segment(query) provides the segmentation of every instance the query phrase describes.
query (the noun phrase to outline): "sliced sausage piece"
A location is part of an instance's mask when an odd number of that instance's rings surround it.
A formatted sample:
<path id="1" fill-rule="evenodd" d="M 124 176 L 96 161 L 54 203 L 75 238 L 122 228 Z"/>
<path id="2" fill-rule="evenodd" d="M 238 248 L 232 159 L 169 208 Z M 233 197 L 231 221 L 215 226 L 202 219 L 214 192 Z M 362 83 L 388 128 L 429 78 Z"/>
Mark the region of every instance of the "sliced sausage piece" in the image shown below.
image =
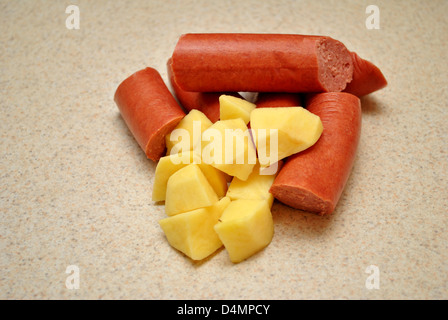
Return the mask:
<path id="1" fill-rule="evenodd" d="M 298 106 L 302 106 L 302 98 L 300 94 L 294 93 L 259 93 L 257 99 L 255 103 L 258 109 L 259 108 L 284 107 Z"/>
<path id="2" fill-rule="evenodd" d="M 154 161 L 158 161 L 165 151 L 165 136 L 173 130 L 185 115 L 182 109 L 171 94 L 157 70 L 148 67 L 135 73 L 121 83 L 118 87 L 115 93 L 114 99 L 125 122 L 138 143 L 145 153 L 148 158 Z"/>
<path id="3" fill-rule="evenodd" d="M 223 92 L 219 93 L 215 92 L 208 93 L 196 92 L 189 92 L 181 89 L 174 79 L 172 69 L 172 59 L 169 59 L 167 63 L 167 70 L 168 76 L 170 83 L 175 95 L 179 102 L 186 111 L 191 111 L 192 109 L 196 109 L 204 113 L 213 123 L 219 120 L 220 116 L 219 96 L 223 94 L 230 95 L 240 98 L 242 97 L 237 93 Z"/>
<path id="4" fill-rule="evenodd" d="M 329 37 L 285 34 L 233 34 L 186 34 L 181 36 L 174 50 L 172 58 L 173 73 L 176 82 L 184 91 L 211 92 L 315 92 L 342 91 L 352 79 L 353 67 L 349 51 L 342 43 Z"/>
<path id="5" fill-rule="evenodd" d="M 361 97 L 368 94 L 381 89 L 387 86 L 387 81 L 382 73 L 379 68 L 369 61 L 365 60 L 360 57 L 355 52 L 351 52 L 352 59 L 353 63 L 353 80 L 348 84 L 344 91 L 355 95 Z"/>
<path id="6" fill-rule="evenodd" d="M 324 128 L 322 135 L 315 145 L 304 151 L 291 156 L 282 168 L 275 180 L 270 190 L 276 199 L 294 208 L 317 213 L 322 215 L 332 213 L 335 208 L 349 176 L 353 165 L 360 136 L 361 126 L 361 110 L 359 97 L 346 93 L 322 93 L 314 95 L 307 100 L 307 109 L 320 117 Z"/>

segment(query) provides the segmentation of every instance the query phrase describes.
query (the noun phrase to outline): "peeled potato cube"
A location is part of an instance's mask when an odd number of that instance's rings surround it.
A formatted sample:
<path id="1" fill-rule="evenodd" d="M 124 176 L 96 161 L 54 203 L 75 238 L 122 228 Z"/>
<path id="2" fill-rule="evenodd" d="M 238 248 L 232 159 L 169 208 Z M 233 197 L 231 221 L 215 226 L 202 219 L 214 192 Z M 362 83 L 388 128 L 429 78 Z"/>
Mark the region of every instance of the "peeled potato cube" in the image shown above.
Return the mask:
<path id="1" fill-rule="evenodd" d="M 201 139 L 201 135 L 212 123 L 205 114 L 198 110 L 192 109 L 179 123 L 173 131 L 169 134 L 166 137 L 167 155 L 174 153 L 183 152 L 191 150 L 194 150 L 199 147 L 200 149 Z M 179 131 L 177 132 L 174 130 L 179 129 L 185 130 L 182 132 Z M 183 133 L 177 137 L 176 137 L 176 133 Z M 175 147 L 176 145 L 176 149 L 172 149 Z"/>
<path id="2" fill-rule="evenodd" d="M 227 196 L 232 200 L 245 199 L 262 200 L 266 200 L 269 206 L 271 208 L 274 200 L 273 195 L 269 191 L 270 188 L 277 174 L 268 175 L 264 175 L 260 174 L 260 166 L 257 164 L 252 172 L 246 181 L 241 180 L 236 177 L 234 177 L 228 188 L 226 196 Z"/>
<path id="3" fill-rule="evenodd" d="M 176 249 L 182 252 L 193 260 L 202 260 L 214 252 L 222 246 L 222 242 L 214 230 L 214 226 L 218 221 L 224 210 L 229 205 L 230 201 L 229 197 L 225 197 L 210 207 L 198 209 L 180 214 L 160 220 L 159 223 L 170 245 Z"/>
<path id="4" fill-rule="evenodd" d="M 167 187 L 165 205 L 165 211 L 168 216 L 172 216 L 183 212 L 187 212 L 196 209 L 210 206 L 219 200 L 219 199 L 216 193 L 197 164 L 190 164 L 174 173 L 168 180 Z"/>
<path id="5" fill-rule="evenodd" d="M 199 163 L 201 164 L 198 164 L 202 172 L 205 176 L 207 180 L 210 184 L 216 193 L 219 199 L 225 196 L 228 188 L 227 179 L 227 175 L 223 172 L 210 165 L 203 163 Z"/>
<path id="6" fill-rule="evenodd" d="M 242 199 L 231 202 L 224 211 L 219 221 L 214 228 L 229 254 L 230 259 L 233 263 L 237 263 L 243 261 L 264 248 L 271 242 L 274 232 L 274 228 L 272 216 L 268 204 L 266 200 L 245 200 Z"/>
<path id="7" fill-rule="evenodd" d="M 180 169 L 194 162 L 194 155 L 192 151 L 188 151 L 180 154 L 175 154 L 167 156 L 160 158 L 155 171 L 154 184 L 153 182 L 152 199 L 154 201 L 164 201 L 166 196 L 167 183 L 170 176 Z"/>
<path id="8" fill-rule="evenodd" d="M 236 119 L 240 118 L 244 121 L 246 125 L 249 123 L 250 118 L 250 114 L 256 107 L 256 105 L 250 102 L 243 99 L 232 96 L 226 95 L 222 95 L 219 97 L 220 111 L 220 120 Z"/>
<path id="9" fill-rule="evenodd" d="M 230 120 L 221 120 L 216 122 L 203 132 L 202 139 L 203 143 L 202 148 L 202 159 L 204 163 L 209 164 L 231 176 L 236 176 L 242 180 L 246 180 L 252 171 L 256 161 L 256 155 L 255 148 L 252 142 L 248 129 L 243 120 L 239 119 L 234 119 Z"/>
<path id="10" fill-rule="evenodd" d="M 262 166 L 267 166 L 277 161 L 304 150 L 315 144 L 321 135 L 323 128 L 321 120 L 318 116 L 301 107 L 279 107 L 277 108 L 257 108 L 251 114 L 250 122 L 253 135 L 258 154 L 258 158 Z"/>

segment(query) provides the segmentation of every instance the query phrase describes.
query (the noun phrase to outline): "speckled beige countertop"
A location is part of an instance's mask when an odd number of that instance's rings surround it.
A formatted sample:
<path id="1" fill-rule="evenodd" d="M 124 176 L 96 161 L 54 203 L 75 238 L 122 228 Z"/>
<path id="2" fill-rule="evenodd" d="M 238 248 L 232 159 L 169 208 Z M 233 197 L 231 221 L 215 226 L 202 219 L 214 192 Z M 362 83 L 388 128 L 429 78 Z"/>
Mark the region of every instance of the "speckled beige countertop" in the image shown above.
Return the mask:
<path id="1" fill-rule="evenodd" d="M 2 1 L 0 5 L 0 136 L 0 222 L 0 298 L 7 299 L 385 299 L 448 299 L 448 70 L 446 60 L 448 49 L 448 1 L 239 1 L 154 1 Z M 390 83 L 387 88 L 362 99 L 363 117 L 362 136 L 355 165 L 337 209 L 332 216 L 322 217 L 291 209 L 279 203 L 274 204 L 275 237 L 269 247 L 241 264 L 233 265 L 223 249 L 205 261 L 195 264 L 169 246 L 157 222 L 165 216 L 164 207 L 151 202 L 155 164 L 146 158 L 126 127 L 113 100 L 115 89 L 127 76 L 149 65 L 158 69 L 166 81 L 165 64 L 180 35 L 188 32 L 249 32 L 318 34 L 332 36 L 380 67 Z M 71 4 L 79 5 L 81 19 L 79 30 L 67 30 L 65 8 Z M 374 3 L 380 10 L 380 30 L 368 30 L 365 25 L 367 5 Z M 79 290 L 66 288 L 66 268 L 71 265 L 79 266 Z M 368 289 L 366 267 L 376 266 L 380 276 L 378 289 Z"/>

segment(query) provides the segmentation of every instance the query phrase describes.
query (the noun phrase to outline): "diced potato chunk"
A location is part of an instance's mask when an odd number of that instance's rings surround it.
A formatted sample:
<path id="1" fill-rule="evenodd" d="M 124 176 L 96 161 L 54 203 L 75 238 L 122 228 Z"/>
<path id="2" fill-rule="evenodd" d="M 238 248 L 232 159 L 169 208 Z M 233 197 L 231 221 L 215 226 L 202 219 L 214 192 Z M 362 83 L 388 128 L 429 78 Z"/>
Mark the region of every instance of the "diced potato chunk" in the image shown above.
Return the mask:
<path id="1" fill-rule="evenodd" d="M 227 179 L 227 175 L 223 172 L 210 165 L 203 163 L 198 164 L 198 165 L 202 172 L 205 176 L 207 180 L 210 184 L 218 196 L 220 198 L 224 197 L 226 194 L 228 188 Z"/>
<path id="2" fill-rule="evenodd" d="M 228 95 L 222 95 L 219 97 L 220 111 L 220 120 L 224 120 L 235 119 L 241 118 L 245 123 L 247 125 L 250 119 L 250 114 L 256 107 L 256 105 L 250 102 L 240 98 Z"/>
<path id="3" fill-rule="evenodd" d="M 266 200 L 271 208 L 274 200 L 273 195 L 269 191 L 270 188 L 277 174 L 267 175 L 260 175 L 260 167 L 258 163 L 246 181 L 242 181 L 236 177 L 234 177 L 228 188 L 226 196 L 227 196 L 232 200 L 245 199 L 262 200 Z"/>
<path id="4" fill-rule="evenodd" d="M 202 260 L 214 252 L 222 246 L 222 242 L 214 230 L 214 226 L 218 221 L 222 214 L 225 208 L 229 205 L 230 201 L 229 197 L 225 197 L 210 207 L 198 209 L 180 214 L 160 220 L 159 223 L 166 236 L 168 241 L 172 247 L 182 252 L 193 260 Z"/>
<path id="5" fill-rule="evenodd" d="M 197 164 L 220 199 L 226 194 L 227 189 L 228 175 L 221 171 L 211 166 L 201 162 L 200 157 L 192 151 L 188 151 L 163 157 L 159 161 L 156 168 L 152 194 L 152 201 L 165 201 L 167 183 L 170 176 L 180 169 L 190 164 L 195 163 Z"/>
<path id="6" fill-rule="evenodd" d="M 173 131 L 166 136 L 167 156 L 173 151 L 173 153 L 183 152 L 200 148 L 201 142 L 201 135 L 212 123 L 205 114 L 198 110 L 192 109 L 179 123 Z M 181 131 L 174 131 L 177 129 L 181 129 L 185 130 L 181 135 L 177 137 L 176 136 L 177 133 L 182 133 Z M 177 149 L 173 149 L 175 145 Z"/>
<path id="7" fill-rule="evenodd" d="M 251 127 L 258 153 L 258 157 L 259 161 L 262 166 L 267 166 L 286 157 L 304 150 L 315 144 L 321 135 L 323 128 L 322 122 L 318 116 L 301 107 L 280 107 L 276 108 L 258 108 L 252 111 L 250 119 Z M 277 152 L 277 157 L 274 156 Z"/>
<path id="8" fill-rule="evenodd" d="M 216 193 L 197 164 L 192 164 L 180 169 L 176 172 L 168 179 L 165 206 L 166 214 L 170 216 L 200 208 L 207 207 L 212 205 L 219 200 L 219 199 Z"/>
<path id="9" fill-rule="evenodd" d="M 243 261 L 264 248 L 271 242 L 274 232 L 274 228 L 272 216 L 268 204 L 266 200 L 237 200 L 231 202 L 224 211 L 219 221 L 214 228 L 229 254 L 230 259 L 233 263 L 237 263 Z"/>
<path id="10" fill-rule="evenodd" d="M 232 120 L 221 120 L 216 122 L 211 126 L 205 130 L 202 136 L 203 145 L 202 152 L 202 158 L 203 162 L 210 164 L 216 168 L 232 176 L 235 176 L 242 180 L 246 180 L 252 171 L 256 161 L 256 152 L 246 125 L 241 119 L 234 119 Z"/>
<path id="11" fill-rule="evenodd" d="M 168 180 L 172 174 L 189 164 L 193 163 L 194 159 L 194 155 L 192 151 L 188 151 L 181 154 L 175 154 L 167 156 L 160 158 L 155 171 L 154 184 L 153 182 L 152 201 L 164 201 L 166 196 L 166 189 Z"/>

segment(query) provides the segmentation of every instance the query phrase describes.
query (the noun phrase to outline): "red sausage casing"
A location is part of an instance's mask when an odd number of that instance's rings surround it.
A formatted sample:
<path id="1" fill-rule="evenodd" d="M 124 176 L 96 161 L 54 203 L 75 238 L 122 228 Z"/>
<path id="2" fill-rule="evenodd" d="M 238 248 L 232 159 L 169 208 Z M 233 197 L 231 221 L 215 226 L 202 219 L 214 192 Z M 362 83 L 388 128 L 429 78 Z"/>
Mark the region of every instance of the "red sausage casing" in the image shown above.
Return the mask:
<path id="1" fill-rule="evenodd" d="M 124 120 L 138 143 L 150 160 L 158 161 L 165 151 L 165 136 L 173 130 L 185 115 L 185 114 L 168 89 L 157 70 L 148 67 L 135 73 L 121 83 L 117 89 L 114 98 L 117 105 Z"/>
<path id="2" fill-rule="evenodd" d="M 353 63 L 353 80 L 348 84 L 344 91 L 355 95 L 361 97 L 368 94 L 381 89 L 387 86 L 387 81 L 379 68 L 369 61 L 365 60 L 360 57 L 355 52 L 351 52 L 351 55 Z"/>
<path id="3" fill-rule="evenodd" d="M 192 109 L 196 109 L 202 112 L 214 123 L 219 120 L 220 116 L 220 109 L 219 98 L 221 94 L 231 95 L 240 98 L 242 97 L 237 93 L 209 92 L 211 93 L 193 92 L 189 92 L 181 89 L 175 80 L 173 75 L 172 68 L 172 59 L 169 59 L 167 63 L 167 70 L 168 76 L 170 83 L 175 95 L 179 102 L 186 111 L 191 111 Z"/>
<path id="4" fill-rule="evenodd" d="M 285 107 L 302 106 L 301 95 L 296 93 L 259 93 L 257 99 L 255 103 L 258 109 L 259 108 Z"/>
<path id="5" fill-rule="evenodd" d="M 342 91 L 352 79 L 353 67 L 349 51 L 342 43 L 329 37 L 285 34 L 186 34 L 181 36 L 174 50 L 172 58 L 173 73 L 176 82 L 184 91 L 211 92 L 317 92 Z"/>
<path id="6" fill-rule="evenodd" d="M 307 100 L 307 109 L 321 118 L 324 130 L 319 140 L 310 148 L 292 156 L 288 159 L 276 178 L 270 190 L 276 199 L 292 207 L 303 210 L 322 214 L 331 214 L 335 208 L 350 174 L 355 157 L 361 130 L 361 108 L 359 98 L 349 93 L 322 93 L 314 95 Z"/>

